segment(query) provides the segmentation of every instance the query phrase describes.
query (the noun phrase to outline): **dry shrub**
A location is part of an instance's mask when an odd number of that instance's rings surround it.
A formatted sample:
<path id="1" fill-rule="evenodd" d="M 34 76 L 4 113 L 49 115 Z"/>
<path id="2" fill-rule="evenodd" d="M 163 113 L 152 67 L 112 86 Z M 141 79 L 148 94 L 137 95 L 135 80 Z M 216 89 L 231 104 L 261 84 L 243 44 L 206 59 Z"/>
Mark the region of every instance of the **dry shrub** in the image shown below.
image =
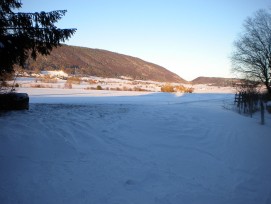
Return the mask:
<path id="1" fill-rule="evenodd" d="M 138 85 L 140 83 L 135 81 L 134 81 L 130 84 L 134 85 Z"/>
<path id="2" fill-rule="evenodd" d="M 182 85 L 178 85 L 180 86 L 175 86 L 175 90 L 178 92 L 187 93 L 193 93 L 194 89 L 195 88 L 191 88 L 193 87 L 188 88 Z"/>
<path id="3" fill-rule="evenodd" d="M 72 83 L 71 83 L 67 81 L 66 82 L 64 85 L 64 89 L 72 89 Z"/>
<path id="4" fill-rule="evenodd" d="M 49 75 L 46 75 L 40 78 L 40 80 L 41 82 L 46 83 L 57 83 L 57 78 L 53 77 Z"/>
<path id="5" fill-rule="evenodd" d="M 11 85 L 7 83 L 7 81 L 15 79 L 12 77 L 14 77 L 14 73 L 9 73 L 1 72 L 0 75 L 0 93 L 8 92 L 10 88 L 11 87 L 12 87 Z"/>
<path id="6" fill-rule="evenodd" d="M 99 84 L 96 88 L 96 90 L 103 90 L 103 89 Z"/>
<path id="7" fill-rule="evenodd" d="M 99 84 L 97 87 L 86 87 L 85 90 L 104 90 Z M 109 88 L 105 89 L 108 90 L 109 90 Z"/>
<path id="8" fill-rule="evenodd" d="M 140 88 L 140 87 L 129 88 L 124 86 L 125 87 L 114 87 L 116 88 L 112 87 L 111 88 L 107 87 L 103 88 L 99 85 L 96 87 L 88 87 L 84 89 L 87 90 L 104 90 L 119 91 L 148 91 L 148 90 Z"/>
<path id="9" fill-rule="evenodd" d="M 1 81 L 0 87 L 10 87 L 10 85 L 5 81 Z"/>
<path id="10" fill-rule="evenodd" d="M 115 91 L 122 91 L 122 89 L 118 87 L 116 88 L 110 88 L 110 90 Z"/>
<path id="11" fill-rule="evenodd" d="M 73 77 L 69 77 L 67 80 L 68 83 L 75 84 L 80 84 L 82 80 L 81 79 L 80 77 L 72 76 Z"/>
<path id="12" fill-rule="evenodd" d="M 121 89 L 124 91 L 133 91 L 133 89 L 131 88 L 129 88 L 125 86 Z"/>
<path id="13" fill-rule="evenodd" d="M 193 93 L 194 92 L 194 88 L 190 87 L 191 88 L 187 88 L 185 92 L 186 93 Z"/>
<path id="14" fill-rule="evenodd" d="M 170 84 L 166 84 L 161 87 L 161 92 L 174 92 L 174 86 L 173 86 Z"/>
<path id="15" fill-rule="evenodd" d="M 143 89 L 139 87 L 135 87 L 134 86 L 133 91 L 141 91 L 139 92 L 148 91 L 145 89 Z"/>
<path id="16" fill-rule="evenodd" d="M 93 87 L 87 87 L 83 89 L 87 90 L 97 90 L 97 88 Z"/>
<path id="17" fill-rule="evenodd" d="M 89 79 L 88 82 L 90 84 L 97 84 L 97 81 L 95 80 Z"/>
<path id="18" fill-rule="evenodd" d="M 194 89 L 195 88 L 190 87 L 188 88 L 182 85 L 177 86 L 173 86 L 170 84 L 166 84 L 161 87 L 161 92 L 171 92 L 169 93 L 174 92 L 189 93 L 193 93 Z"/>
<path id="19" fill-rule="evenodd" d="M 128 89 L 125 85 L 122 89 L 124 91 L 128 91 Z"/>
<path id="20" fill-rule="evenodd" d="M 30 84 L 30 87 L 33 88 L 53 88 L 52 85 L 36 84 Z"/>

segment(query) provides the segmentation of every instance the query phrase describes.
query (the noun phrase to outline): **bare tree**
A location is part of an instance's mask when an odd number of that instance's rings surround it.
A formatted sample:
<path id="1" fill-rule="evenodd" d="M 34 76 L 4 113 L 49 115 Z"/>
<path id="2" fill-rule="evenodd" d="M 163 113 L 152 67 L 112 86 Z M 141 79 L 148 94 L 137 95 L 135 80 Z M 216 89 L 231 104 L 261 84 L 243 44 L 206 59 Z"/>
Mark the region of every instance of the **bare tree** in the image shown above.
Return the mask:
<path id="1" fill-rule="evenodd" d="M 232 61 L 232 68 L 233 72 L 241 74 L 245 79 L 253 81 L 257 81 L 263 83 L 266 87 L 270 95 L 271 93 L 270 77 L 271 63 L 271 13 L 265 10 L 258 10 L 253 17 L 250 17 L 245 20 L 243 33 L 239 37 L 239 39 L 234 42 L 234 51 L 231 57 Z"/>

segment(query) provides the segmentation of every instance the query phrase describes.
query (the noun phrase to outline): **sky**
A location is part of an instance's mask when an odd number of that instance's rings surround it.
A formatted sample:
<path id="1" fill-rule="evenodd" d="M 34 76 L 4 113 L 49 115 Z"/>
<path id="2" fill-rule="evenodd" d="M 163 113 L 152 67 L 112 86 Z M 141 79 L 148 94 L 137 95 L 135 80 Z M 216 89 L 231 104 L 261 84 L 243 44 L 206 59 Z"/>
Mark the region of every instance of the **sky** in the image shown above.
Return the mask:
<path id="1" fill-rule="evenodd" d="M 235 77 L 231 72 L 231 65 L 230 56 L 233 50 L 233 43 L 242 32 L 242 27 L 245 19 L 250 16 L 253 16 L 256 11 L 260 9 L 267 9 L 271 8 L 271 0 L 154 0 L 51 0 L 22 0 L 23 5 L 20 11 L 25 12 L 32 12 L 60 10 L 67 10 L 66 14 L 59 22 L 57 26 L 61 28 L 77 28 L 77 32 L 64 44 L 107 50 L 136 57 L 162 66 L 183 78 L 190 81 L 199 76 L 216 77 Z"/>

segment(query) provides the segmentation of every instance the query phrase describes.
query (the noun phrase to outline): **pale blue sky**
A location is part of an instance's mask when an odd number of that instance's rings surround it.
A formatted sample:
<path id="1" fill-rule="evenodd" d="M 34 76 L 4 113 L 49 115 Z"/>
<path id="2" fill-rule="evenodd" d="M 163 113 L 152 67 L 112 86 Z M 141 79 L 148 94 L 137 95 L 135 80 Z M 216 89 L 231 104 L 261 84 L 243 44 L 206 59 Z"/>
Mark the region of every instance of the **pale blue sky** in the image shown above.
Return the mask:
<path id="1" fill-rule="evenodd" d="M 160 65 L 177 74 L 181 77 L 187 80 L 191 80 L 199 76 L 231 77 L 230 71 L 231 66 L 229 57 L 233 49 L 233 42 L 242 30 L 242 24 L 247 17 L 253 15 L 255 11 L 262 8 L 266 9 L 271 8 L 271 4 L 270 0 L 75 0 L 22 0 L 23 8 L 19 11 L 30 12 L 37 11 L 68 10 L 67 14 L 63 18 L 58 25 L 60 28 L 78 28 L 77 33 L 65 44 L 103 49 L 133 56 Z"/>

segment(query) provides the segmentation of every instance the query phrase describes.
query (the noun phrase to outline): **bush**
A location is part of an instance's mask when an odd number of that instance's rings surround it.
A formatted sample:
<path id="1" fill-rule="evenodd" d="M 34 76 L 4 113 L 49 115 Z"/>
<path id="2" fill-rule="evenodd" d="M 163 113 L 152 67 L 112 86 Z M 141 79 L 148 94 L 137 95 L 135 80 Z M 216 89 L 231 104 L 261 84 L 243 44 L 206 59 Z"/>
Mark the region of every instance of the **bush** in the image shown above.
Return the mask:
<path id="1" fill-rule="evenodd" d="M 64 89 L 72 89 L 72 83 L 71 83 L 67 81 L 64 85 Z"/>
<path id="2" fill-rule="evenodd" d="M 88 82 L 90 84 L 97 84 L 96 80 L 89 79 Z"/>
<path id="3" fill-rule="evenodd" d="M 192 93 L 194 90 L 192 87 L 188 88 L 182 85 L 178 85 L 180 86 L 176 86 L 175 89 L 177 92 L 186 93 Z"/>
<path id="4" fill-rule="evenodd" d="M 87 90 L 97 90 L 97 88 L 93 87 L 87 87 L 83 89 Z"/>
<path id="5" fill-rule="evenodd" d="M 143 92 L 148 90 L 144 89 L 143 89 L 139 87 L 135 87 L 134 86 L 133 91 L 138 91 Z"/>
<path id="6" fill-rule="evenodd" d="M 103 90 L 103 89 L 99 84 L 96 89 L 99 90 Z"/>
<path id="7" fill-rule="evenodd" d="M 9 85 L 6 81 L 2 81 L 0 85 L 0 87 L 9 87 Z"/>
<path id="8" fill-rule="evenodd" d="M 30 84 L 30 87 L 33 88 L 53 88 L 52 85 L 36 84 Z"/>
<path id="9" fill-rule="evenodd" d="M 186 93 L 193 93 L 194 92 L 194 88 L 190 87 L 191 88 L 187 88 L 185 92 Z"/>
<path id="10" fill-rule="evenodd" d="M 110 88 L 111 91 L 121 91 L 123 90 L 118 87 L 115 88 Z"/>
<path id="11" fill-rule="evenodd" d="M 169 84 L 166 84 L 161 87 L 161 92 L 174 92 L 174 87 L 173 86 Z"/>
<path id="12" fill-rule="evenodd" d="M 40 82 L 47 83 L 57 83 L 57 78 L 53 77 L 49 75 L 46 75 L 40 79 L 42 81 Z"/>
<path id="13" fill-rule="evenodd" d="M 67 80 L 68 83 L 75 84 L 80 84 L 82 80 L 80 79 L 82 78 L 78 77 L 72 76 L 74 77 L 69 77 Z"/>

